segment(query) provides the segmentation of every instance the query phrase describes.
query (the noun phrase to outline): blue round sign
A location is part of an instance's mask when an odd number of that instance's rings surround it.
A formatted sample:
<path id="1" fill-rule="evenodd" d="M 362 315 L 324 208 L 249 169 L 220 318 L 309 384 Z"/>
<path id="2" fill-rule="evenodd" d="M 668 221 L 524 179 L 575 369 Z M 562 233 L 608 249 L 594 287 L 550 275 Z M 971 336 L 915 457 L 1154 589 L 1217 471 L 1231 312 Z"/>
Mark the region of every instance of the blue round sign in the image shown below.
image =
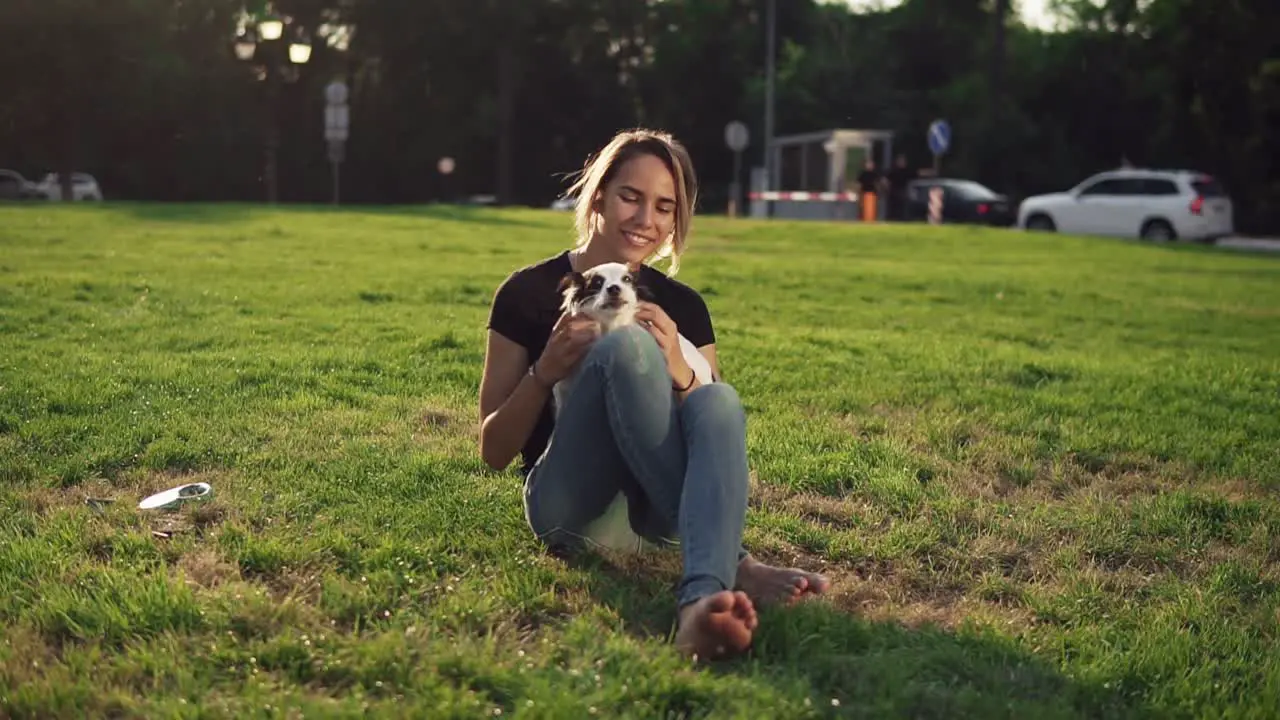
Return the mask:
<path id="1" fill-rule="evenodd" d="M 948 123 L 944 120 L 939 119 L 933 122 L 929 127 L 927 135 L 928 143 L 930 150 L 935 156 L 945 153 L 949 147 L 951 136 L 951 129 Z"/>

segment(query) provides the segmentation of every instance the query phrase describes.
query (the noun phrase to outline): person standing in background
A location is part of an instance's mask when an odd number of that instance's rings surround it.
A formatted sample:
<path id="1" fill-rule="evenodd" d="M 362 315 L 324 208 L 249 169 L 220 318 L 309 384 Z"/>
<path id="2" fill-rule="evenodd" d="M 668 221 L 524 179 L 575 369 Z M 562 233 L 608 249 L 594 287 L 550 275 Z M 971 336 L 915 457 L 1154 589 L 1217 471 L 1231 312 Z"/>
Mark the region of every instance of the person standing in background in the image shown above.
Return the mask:
<path id="1" fill-rule="evenodd" d="M 894 166 L 889 172 L 887 178 L 888 182 L 887 201 L 888 199 L 887 218 L 893 221 L 907 221 L 907 186 L 910 181 L 919 177 L 919 173 L 910 167 L 904 154 L 899 153 L 896 157 Z"/>
<path id="2" fill-rule="evenodd" d="M 859 197 L 862 221 L 871 222 L 877 220 L 877 196 L 882 180 L 881 174 L 876 168 L 874 160 L 868 158 L 865 162 L 863 171 L 858 175 Z"/>

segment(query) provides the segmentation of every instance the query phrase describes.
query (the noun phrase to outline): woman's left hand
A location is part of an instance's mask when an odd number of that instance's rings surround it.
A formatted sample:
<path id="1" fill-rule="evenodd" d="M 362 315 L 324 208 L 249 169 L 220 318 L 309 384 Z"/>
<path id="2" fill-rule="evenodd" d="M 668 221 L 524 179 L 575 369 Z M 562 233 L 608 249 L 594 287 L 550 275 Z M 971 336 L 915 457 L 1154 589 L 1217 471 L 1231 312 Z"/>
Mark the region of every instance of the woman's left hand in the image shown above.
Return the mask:
<path id="1" fill-rule="evenodd" d="M 678 338 L 678 330 L 675 323 L 660 306 L 647 302 L 639 302 L 635 317 L 655 338 L 666 360 L 667 367 L 673 383 L 682 386 L 686 384 L 693 373 L 684 357 Z"/>

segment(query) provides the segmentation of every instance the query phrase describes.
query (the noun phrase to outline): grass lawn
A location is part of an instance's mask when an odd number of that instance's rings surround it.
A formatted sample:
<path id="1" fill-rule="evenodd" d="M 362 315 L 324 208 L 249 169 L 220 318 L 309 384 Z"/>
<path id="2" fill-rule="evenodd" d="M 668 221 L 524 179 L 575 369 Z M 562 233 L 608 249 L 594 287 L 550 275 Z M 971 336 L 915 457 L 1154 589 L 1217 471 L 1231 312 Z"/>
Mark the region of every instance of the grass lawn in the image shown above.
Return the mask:
<path id="1" fill-rule="evenodd" d="M 356 715 L 576 717 L 1267 717 L 1280 705 L 1280 259 L 1201 248 L 972 230 L 699 220 L 680 278 L 704 293 L 715 319 L 723 368 L 747 405 L 754 484 L 746 541 L 763 558 L 826 570 L 835 582 L 829 600 L 765 612 L 752 654 L 708 669 L 681 660 L 669 644 L 678 558 L 668 554 L 646 569 L 594 557 L 568 561 L 545 556 L 524 526 L 518 473 L 487 471 L 474 444 L 485 320 L 493 288 L 512 270 L 567 246 L 571 218 L 541 211 L 110 205 L 0 207 L 0 715 L 11 717 Z M 144 514 L 135 507 L 144 495 L 195 479 L 212 483 L 215 497 L 172 514 Z"/>

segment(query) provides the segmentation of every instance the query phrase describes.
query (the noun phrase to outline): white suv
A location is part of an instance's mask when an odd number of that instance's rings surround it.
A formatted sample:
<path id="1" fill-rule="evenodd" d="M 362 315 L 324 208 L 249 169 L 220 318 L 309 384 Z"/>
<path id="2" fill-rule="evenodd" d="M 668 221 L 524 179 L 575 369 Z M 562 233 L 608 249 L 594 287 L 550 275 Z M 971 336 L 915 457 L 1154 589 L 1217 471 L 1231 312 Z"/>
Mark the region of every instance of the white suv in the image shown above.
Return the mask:
<path id="1" fill-rule="evenodd" d="M 1084 235 L 1099 235 L 1161 241 L 1179 239 L 1213 242 L 1233 233 L 1233 204 L 1219 183 L 1204 173 L 1186 170 L 1153 170 L 1127 168 L 1095 174 L 1067 192 L 1029 197 L 1019 205 L 1018 226 L 1027 230 L 1050 231 Z"/>
<path id="2" fill-rule="evenodd" d="M 72 192 L 74 201 L 102 201 L 103 197 L 101 189 L 97 181 L 91 174 L 77 172 L 72 174 Z M 35 186 L 50 200 L 63 200 L 63 195 L 59 175 L 55 173 L 49 173 Z"/>

